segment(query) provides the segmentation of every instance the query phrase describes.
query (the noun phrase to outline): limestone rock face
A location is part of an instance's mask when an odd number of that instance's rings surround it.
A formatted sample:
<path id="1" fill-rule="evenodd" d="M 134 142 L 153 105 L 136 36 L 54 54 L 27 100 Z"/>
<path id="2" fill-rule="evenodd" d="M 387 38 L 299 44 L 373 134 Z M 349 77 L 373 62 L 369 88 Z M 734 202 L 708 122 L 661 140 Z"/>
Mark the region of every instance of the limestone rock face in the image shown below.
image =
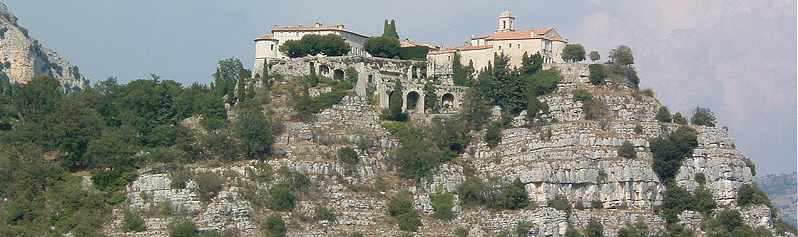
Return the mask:
<path id="1" fill-rule="evenodd" d="M 0 70 L 7 75 L 12 82 L 21 83 L 25 83 L 39 76 L 49 76 L 59 81 L 67 90 L 71 90 L 85 87 L 88 82 L 80 72 L 78 67 L 72 65 L 64 58 L 51 49 L 45 47 L 38 41 L 29 36 L 28 30 L 19 25 L 16 17 L 12 14 L 4 3 L 0 3 Z"/>

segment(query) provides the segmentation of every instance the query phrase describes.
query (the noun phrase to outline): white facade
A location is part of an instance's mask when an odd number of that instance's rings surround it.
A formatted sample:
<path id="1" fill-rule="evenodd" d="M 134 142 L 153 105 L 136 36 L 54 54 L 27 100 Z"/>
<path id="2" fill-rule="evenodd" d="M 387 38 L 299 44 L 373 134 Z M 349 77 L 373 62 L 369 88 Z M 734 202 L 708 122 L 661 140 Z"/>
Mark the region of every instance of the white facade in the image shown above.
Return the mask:
<path id="1" fill-rule="evenodd" d="M 299 40 L 305 35 L 312 34 L 323 35 L 334 34 L 342 37 L 351 47 L 348 56 L 369 56 L 365 50 L 364 46 L 369 37 L 345 29 L 343 25 L 325 26 L 320 23 L 316 23 L 312 26 L 302 26 L 280 27 L 276 26 L 272 28 L 271 33 L 255 39 L 255 62 L 253 66 L 253 74 L 261 74 L 264 64 L 272 59 L 288 58 L 279 49 L 284 43 L 290 40 Z"/>

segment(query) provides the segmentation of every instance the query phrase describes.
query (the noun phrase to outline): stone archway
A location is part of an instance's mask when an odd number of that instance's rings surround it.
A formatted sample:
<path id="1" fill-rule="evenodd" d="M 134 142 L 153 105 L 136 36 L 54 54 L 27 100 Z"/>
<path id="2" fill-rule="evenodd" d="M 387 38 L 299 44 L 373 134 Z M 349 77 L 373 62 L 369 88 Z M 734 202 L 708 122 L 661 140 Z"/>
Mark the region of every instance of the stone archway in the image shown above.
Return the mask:
<path id="1" fill-rule="evenodd" d="M 343 80 L 344 78 L 344 71 L 340 69 L 335 69 L 333 72 L 333 79 L 338 80 Z"/>
<path id="2" fill-rule="evenodd" d="M 325 75 L 329 74 L 330 69 L 329 66 L 325 65 L 321 65 L 320 64 L 319 69 L 321 75 Z"/>
<path id="3" fill-rule="evenodd" d="M 453 94 L 449 93 L 445 93 L 441 98 L 441 108 L 443 112 L 448 112 L 454 109 L 455 106 L 454 101 L 455 103 L 455 98 Z"/>
<path id="4" fill-rule="evenodd" d="M 420 95 L 417 91 L 412 91 L 407 94 L 405 101 L 405 107 L 407 111 L 416 111 L 419 107 Z"/>

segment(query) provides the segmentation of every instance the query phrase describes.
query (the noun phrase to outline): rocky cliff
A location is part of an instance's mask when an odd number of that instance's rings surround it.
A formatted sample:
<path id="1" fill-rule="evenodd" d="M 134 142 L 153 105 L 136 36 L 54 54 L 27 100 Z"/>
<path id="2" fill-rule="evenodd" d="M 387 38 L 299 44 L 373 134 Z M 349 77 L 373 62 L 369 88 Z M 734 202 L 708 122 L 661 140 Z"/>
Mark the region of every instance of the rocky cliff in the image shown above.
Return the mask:
<path id="1" fill-rule="evenodd" d="M 191 174 L 214 173 L 225 178 L 222 190 L 212 200 L 201 201 L 194 178 L 176 180 L 175 173 L 142 169 L 140 177 L 127 188 L 128 205 L 115 210 L 115 224 L 107 226 L 105 231 L 113 236 L 166 236 L 169 223 L 178 218 L 187 218 L 205 229 L 234 231 L 243 236 L 257 236 L 263 228 L 262 221 L 268 216 L 279 216 L 286 222 L 289 236 L 347 236 L 355 232 L 368 236 L 399 236 L 406 233 L 398 230 L 395 222 L 387 213 L 387 199 L 399 191 L 406 190 L 412 195 L 414 208 L 422 214 L 422 223 L 416 236 L 452 236 L 455 229 L 468 230 L 470 236 L 495 236 L 515 229 L 519 223 L 530 223 L 534 236 L 563 236 L 570 225 L 583 230 L 592 219 L 601 223 L 605 236 L 616 236 L 619 229 L 640 221 L 648 225 L 651 234 L 666 229 L 665 221 L 655 209 L 662 204 L 666 188 L 654 172 L 649 140 L 676 130 L 679 125 L 656 121 L 655 115 L 661 104 L 654 98 L 622 85 L 593 86 L 589 83 L 587 65 L 579 64 L 548 65 L 560 71 L 563 77 L 556 91 L 541 98 L 550 107 L 541 117 L 541 125 L 531 125 L 524 116 L 519 116 L 502 133 L 500 143 L 492 149 L 482 138 L 485 131 L 474 131 L 466 152 L 453 161 L 442 164 L 431 177 L 416 182 L 400 178 L 390 164 L 390 153 L 399 141 L 383 126 L 374 103 L 367 98 L 349 95 L 338 104 L 317 114 L 308 122 L 286 122 L 284 131 L 276 140 L 274 157 L 264 161 L 247 161 L 222 164 L 195 164 L 188 169 Z M 752 171 L 747 159 L 736 147 L 724 128 L 688 125 L 697 131 L 698 147 L 682 163 L 675 180 L 676 184 L 693 193 L 703 182 L 720 209 L 739 210 L 746 225 L 765 228 L 777 236 L 774 226 L 775 216 L 766 205 L 736 206 L 737 192 L 741 185 L 752 183 Z M 465 182 L 468 170 L 481 180 L 520 181 L 535 205 L 523 210 L 498 210 L 482 207 L 463 207 L 456 188 Z M 297 173 L 307 176 L 309 186 L 298 194 L 298 202 L 292 211 L 274 211 L 265 206 L 270 188 L 293 177 Z M 573 100 L 576 89 L 589 91 L 606 105 L 608 116 L 600 120 L 586 120 L 581 102 Z M 125 233 L 120 229 L 122 208 L 129 208 L 145 214 L 166 208 L 171 215 L 150 214 L 145 217 L 147 232 Z M 444 221 L 434 218 L 430 195 L 440 192 L 454 192 L 454 220 Z M 710 215 L 685 210 L 678 215 L 678 223 L 703 237 L 702 224 Z M 292 113 L 285 96 L 274 92 L 270 108 L 280 119 L 291 121 L 287 115 Z M 336 158 L 336 151 L 343 147 L 354 148 L 360 158 L 356 165 L 346 164 Z M 548 207 L 547 202 L 557 197 L 565 197 L 576 210 L 564 211 Z M 627 141 L 634 145 L 637 159 L 619 157 L 618 147 Z M 314 218 L 321 207 L 335 212 L 335 222 Z M 176 189 L 174 182 L 186 182 Z M 289 84 L 290 78 L 276 84 Z"/>
<path id="2" fill-rule="evenodd" d="M 30 37 L 28 30 L 18 24 L 17 19 L 9 10 L 5 4 L 0 1 L 0 70 L 8 76 L 12 82 L 22 83 L 26 83 L 36 77 L 41 76 L 49 76 L 58 80 L 67 89 L 83 88 L 88 82 L 80 72 L 78 67 L 72 65 L 64 58 L 51 49 L 45 47 L 38 41 Z"/>

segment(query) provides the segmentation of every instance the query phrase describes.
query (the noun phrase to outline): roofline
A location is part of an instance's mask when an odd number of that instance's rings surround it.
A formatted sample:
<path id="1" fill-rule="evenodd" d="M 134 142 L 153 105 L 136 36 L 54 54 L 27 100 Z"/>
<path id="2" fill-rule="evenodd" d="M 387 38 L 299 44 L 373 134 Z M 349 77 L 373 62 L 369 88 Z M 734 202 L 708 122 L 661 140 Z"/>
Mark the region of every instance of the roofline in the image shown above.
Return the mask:
<path id="1" fill-rule="evenodd" d="M 367 38 L 371 38 L 368 36 L 351 31 L 343 29 L 333 28 L 314 28 L 294 29 L 285 28 L 275 27 L 277 28 L 272 28 L 271 32 L 280 32 L 301 31 L 307 32 L 320 31 L 334 31 L 350 33 L 359 36 Z"/>

